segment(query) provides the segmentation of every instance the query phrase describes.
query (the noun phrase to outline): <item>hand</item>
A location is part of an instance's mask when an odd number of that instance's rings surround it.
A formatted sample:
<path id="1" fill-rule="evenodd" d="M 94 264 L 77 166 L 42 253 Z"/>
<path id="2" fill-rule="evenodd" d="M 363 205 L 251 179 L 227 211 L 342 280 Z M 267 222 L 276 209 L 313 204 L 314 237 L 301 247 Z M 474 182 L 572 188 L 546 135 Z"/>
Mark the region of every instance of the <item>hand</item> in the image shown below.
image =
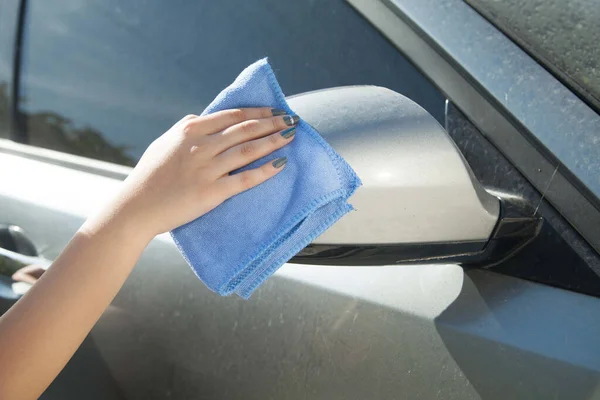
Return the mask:
<path id="1" fill-rule="evenodd" d="M 152 236 L 172 229 L 193 220 L 213 209 L 230 197 L 258 185 L 280 172 L 287 159 L 270 160 L 258 168 L 231 175 L 231 172 L 267 155 L 291 142 L 293 138 L 298 117 L 285 115 L 281 110 L 266 108 L 247 108 L 223 111 L 200 117 L 193 115 L 186 116 L 150 145 L 129 177 L 119 198 L 117 208 L 121 212 L 126 213 L 138 231 L 142 230 Z"/>

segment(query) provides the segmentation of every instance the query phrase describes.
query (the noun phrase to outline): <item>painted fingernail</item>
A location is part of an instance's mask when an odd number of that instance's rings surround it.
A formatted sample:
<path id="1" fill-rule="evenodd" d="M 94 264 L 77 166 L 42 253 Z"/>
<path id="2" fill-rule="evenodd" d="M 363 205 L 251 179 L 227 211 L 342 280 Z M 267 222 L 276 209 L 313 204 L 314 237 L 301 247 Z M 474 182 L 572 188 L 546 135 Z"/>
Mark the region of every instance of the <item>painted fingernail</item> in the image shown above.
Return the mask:
<path id="1" fill-rule="evenodd" d="M 295 127 L 291 127 L 281 132 L 281 136 L 286 139 L 288 139 L 295 135 L 296 129 Z"/>
<path id="2" fill-rule="evenodd" d="M 272 108 L 271 111 L 273 116 L 277 116 L 286 115 L 287 113 L 286 111 L 281 109 L 276 108 Z"/>
<path id="3" fill-rule="evenodd" d="M 287 157 L 280 157 L 273 161 L 272 165 L 276 168 L 280 168 L 284 166 L 287 162 Z"/>
<path id="4" fill-rule="evenodd" d="M 296 115 L 287 115 L 283 117 L 284 123 L 288 126 L 293 126 L 297 124 L 300 118 Z"/>

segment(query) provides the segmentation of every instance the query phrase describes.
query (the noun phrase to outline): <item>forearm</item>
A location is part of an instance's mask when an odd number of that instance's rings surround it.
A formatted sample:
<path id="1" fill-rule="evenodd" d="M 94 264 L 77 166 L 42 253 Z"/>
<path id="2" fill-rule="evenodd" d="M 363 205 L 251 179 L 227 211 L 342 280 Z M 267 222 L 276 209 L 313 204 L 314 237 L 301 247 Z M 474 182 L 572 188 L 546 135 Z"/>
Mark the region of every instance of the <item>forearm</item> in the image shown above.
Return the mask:
<path id="1" fill-rule="evenodd" d="M 109 210 L 86 222 L 46 273 L 41 278 L 0 320 L 0 398 L 36 399 L 62 369 L 119 290 L 152 236 L 136 231 L 134 222 L 123 212 Z"/>

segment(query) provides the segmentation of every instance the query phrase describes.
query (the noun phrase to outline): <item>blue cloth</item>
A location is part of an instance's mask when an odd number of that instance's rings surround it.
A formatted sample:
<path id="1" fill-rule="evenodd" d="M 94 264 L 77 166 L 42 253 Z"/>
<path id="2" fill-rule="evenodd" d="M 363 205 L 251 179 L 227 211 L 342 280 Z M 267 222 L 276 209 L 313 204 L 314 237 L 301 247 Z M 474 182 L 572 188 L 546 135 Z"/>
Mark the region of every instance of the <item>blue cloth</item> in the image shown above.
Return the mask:
<path id="1" fill-rule="evenodd" d="M 308 123 L 300 119 L 294 140 L 290 144 L 243 169 L 252 168 L 279 157 L 285 156 L 289 159 L 283 170 L 265 183 L 227 200 L 212 211 L 189 223 L 173 230 L 171 234 L 181 253 L 199 278 L 212 290 L 221 295 L 237 294 L 247 300 L 254 290 L 286 262 L 344 215 L 353 208 L 346 201 L 361 183 L 352 169 L 325 141 Z M 291 115 L 295 114 L 288 105 L 267 59 L 262 59 L 247 67 L 230 86 L 223 90 L 204 111 L 203 115 L 226 109 L 246 107 L 271 107 L 285 110 Z"/>

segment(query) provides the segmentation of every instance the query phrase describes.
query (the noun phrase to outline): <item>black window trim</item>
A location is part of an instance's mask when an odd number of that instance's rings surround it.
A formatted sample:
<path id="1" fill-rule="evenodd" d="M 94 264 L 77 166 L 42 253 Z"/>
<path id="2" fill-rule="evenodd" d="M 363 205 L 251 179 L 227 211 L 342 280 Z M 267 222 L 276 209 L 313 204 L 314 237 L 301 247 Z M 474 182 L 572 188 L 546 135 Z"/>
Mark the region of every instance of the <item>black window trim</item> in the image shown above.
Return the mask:
<path id="1" fill-rule="evenodd" d="M 21 97 L 21 79 L 23 52 L 23 41 L 24 37 L 25 21 L 27 10 L 27 0 L 19 0 L 15 33 L 14 37 L 13 58 L 10 110 L 10 136 L 12 140 L 21 143 L 27 143 L 28 139 L 27 131 L 25 125 L 25 119 L 19 108 L 19 100 Z"/>
<path id="2" fill-rule="evenodd" d="M 597 182 L 578 172 L 574 160 L 561 160 L 556 156 L 561 150 L 545 139 L 554 132 L 541 132 L 535 118 L 564 118 L 578 121 L 571 128 L 573 141 L 598 134 L 600 130 L 600 116 L 525 52 L 468 5 L 461 0 L 346 0 L 378 29 L 428 77 L 527 178 L 600 254 L 600 189 Z M 522 105 L 508 101 L 505 96 L 509 89 L 514 96 L 525 96 L 529 93 L 545 93 L 544 102 Z M 524 71 L 534 79 L 517 87 L 508 85 L 502 78 L 521 76 Z M 512 61 L 502 66 L 502 75 L 488 73 L 499 69 L 494 60 L 499 51 Z M 600 159 L 600 145 L 589 149 Z M 566 98 L 570 107 L 568 114 L 563 107 Z M 561 135 L 559 124 L 555 124 L 556 134 Z M 487 48 L 480 45 L 482 40 L 486 41 Z"/>

